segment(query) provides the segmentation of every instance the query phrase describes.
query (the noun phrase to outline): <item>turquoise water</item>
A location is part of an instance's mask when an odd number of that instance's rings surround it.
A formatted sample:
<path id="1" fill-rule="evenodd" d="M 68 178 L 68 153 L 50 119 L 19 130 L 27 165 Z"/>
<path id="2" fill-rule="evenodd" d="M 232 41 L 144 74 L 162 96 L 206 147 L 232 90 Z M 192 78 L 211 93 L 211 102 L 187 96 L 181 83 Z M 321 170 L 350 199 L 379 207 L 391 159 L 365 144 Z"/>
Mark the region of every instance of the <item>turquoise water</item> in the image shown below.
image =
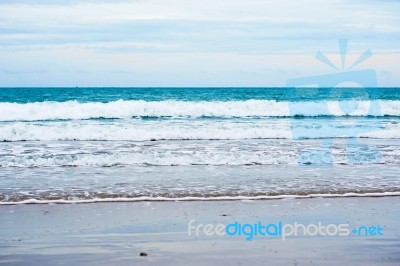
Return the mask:
<path id="1" fill-rule="evenodd" d="M 174 100 L 185 101 L 240 101 L 253 99 L 254 100 L 299 101 L 336 100 L 361 99 L 365 99 L 372 100 L 376 99 L 389 100 L 400 100 L 399 88 L 373 88 L 359 89 L 337 88 L 333 89 L 329 88 L 316 89 L 272 88 L 2 88 L 0 91 L 0 102 L 14 102 L 21 103 L 51 101 L 63 102 L 75 100 L 79 102 L 110 102 L 118 100 L 133 100 L 156 101 Z"/>
<path id="2" fill-rule="evenodd" d="M 119 198 L 123 200 L 196 199 L 223 198 L 238 199 L 260 197 L 330 195 L 349 195 L 371 193 L 400 193 L 399 165 L 400 161 L 400 89 L 394 88 L 343 89 L 287 88 L 2 88 L 0 92 L 0 192 L 0 202 L 5 203 L 29 201 L 39 202 L 60 201 L 90 201 Z"/>

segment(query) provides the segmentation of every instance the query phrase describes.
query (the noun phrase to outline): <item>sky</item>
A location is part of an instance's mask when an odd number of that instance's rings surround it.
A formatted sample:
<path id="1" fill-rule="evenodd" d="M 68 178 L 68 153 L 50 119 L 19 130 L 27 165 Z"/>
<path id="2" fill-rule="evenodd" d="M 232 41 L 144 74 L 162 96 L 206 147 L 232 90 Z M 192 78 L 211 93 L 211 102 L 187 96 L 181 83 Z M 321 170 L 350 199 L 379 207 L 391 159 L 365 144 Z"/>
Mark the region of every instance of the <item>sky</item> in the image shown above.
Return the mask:
<path id="1" fill-rule="evenodd" d="M 355 0 L 351 1 L 333 0 L 281 0 L 277 1 L 257 0 L 96 0 L 79 1 L 75 0 L 0 0 L 0 87 L 38 86 L 51 87 L 73 86 L 86 87 L 99 86 L 144 87 L 214 87 L 268 87 L 273 86 L 284 87 L 288 79 L 366 69 L 376 70 L 378 86 L 400 87 L 400 0 Z M 343 70 L 338 45 L 338 39 L 348 39 L 347 54 Z M 368 48 L 374 55 L 353 68 L 348 69 Z M 325 55 L 337 68 L 330 67 L 315 58 L 318 51 Z"/>

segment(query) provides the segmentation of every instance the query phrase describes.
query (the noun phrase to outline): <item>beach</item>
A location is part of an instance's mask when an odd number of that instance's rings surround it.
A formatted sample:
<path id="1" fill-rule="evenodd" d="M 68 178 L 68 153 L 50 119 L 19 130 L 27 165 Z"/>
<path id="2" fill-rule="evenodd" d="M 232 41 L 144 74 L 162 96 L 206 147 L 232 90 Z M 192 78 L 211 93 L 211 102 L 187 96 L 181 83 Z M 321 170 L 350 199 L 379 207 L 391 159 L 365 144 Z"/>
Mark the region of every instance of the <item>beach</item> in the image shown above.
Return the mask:
<path id="1" fill-rule="evenodd" d="M 400 197 L 392 197 L 362 197 L 297 199 L 226 201 L 150 202 L 71 204 L 52 204 L 14 205 L 0 206 L 0 263 L 6 265 L 145 265 L 319 265 L 400 265 L 400 230 L 397 223 L 400 218 Z M 285 238 L 258 236 L 249 241 L 243 236 L 209 236 L 202 234 L 196 235 L 194 231 L 188 236 L 188 222 L 195 219 L 197 223 L 230 223 L 234 221 L 253 223 L 259 221 L 317 223 L 329 224 L 334 223 L 347 223 L 353 226 L 367 225 L 372 226 L 380 225 L 383 229 L 383 236 L 362 236 L 355 235 L 345 236 L 293 236 Z M 139 256 L 143 251 L 148 256 Z"/>

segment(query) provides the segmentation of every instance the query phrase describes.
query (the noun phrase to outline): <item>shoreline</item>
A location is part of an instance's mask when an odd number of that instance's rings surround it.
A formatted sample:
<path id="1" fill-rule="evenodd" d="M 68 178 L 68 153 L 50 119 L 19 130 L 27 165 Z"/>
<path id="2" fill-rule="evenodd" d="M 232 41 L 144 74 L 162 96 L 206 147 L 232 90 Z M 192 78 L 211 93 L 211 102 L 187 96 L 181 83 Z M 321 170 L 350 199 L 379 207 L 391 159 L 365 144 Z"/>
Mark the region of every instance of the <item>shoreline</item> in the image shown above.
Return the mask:
<path id="1" fill-rule="evenodd" d="M 358 193 L 330 194 L 320 194 L 298 195 L 288 195 L 254 196 L 240 196 L 200 197 L 182 197 L 178 198 L 156 197 L 119 198 L 102 198 L 78 200 L 65 200 L 61 199 L 55 200 L 43 200 L 31 199 L 18 202 L 0 202 L 0 206 L 19 205 L 34 205 L 57 204 L 86 204 L 95 203 L 142 202 L 202 202 L 213 201 L 217 202 L 224 201 L 238 201 L 249 200 L 254 201 L 296 199 L 310 199 L 319 198 L 323 199 L 336 198 L 358 198 L 369 197 L 373 198 L 390 197 L 400 197 L 400 191 L 396 192 Z"/>

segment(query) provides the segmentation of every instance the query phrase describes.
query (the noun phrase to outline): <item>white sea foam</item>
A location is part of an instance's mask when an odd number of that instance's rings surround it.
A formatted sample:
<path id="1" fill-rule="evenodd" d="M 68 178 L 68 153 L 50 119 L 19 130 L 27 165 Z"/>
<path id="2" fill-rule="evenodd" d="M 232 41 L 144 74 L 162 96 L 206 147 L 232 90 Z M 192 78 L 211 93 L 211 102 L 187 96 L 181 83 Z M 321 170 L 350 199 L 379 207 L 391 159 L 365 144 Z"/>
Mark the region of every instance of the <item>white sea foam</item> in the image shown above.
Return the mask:
<path id="1" fill-rule="evenodd" d="M 144 121 L 86 121 L 78 120 L 62 122 L 58 121 L 50 122 L 6 122 L 0 123 L 0 141 L 71 141 L 75 140 L 82 141 L 136 141 L 159 140 L 192 140 L 225 139 L 231 140 L 248 139 L 309 139 L 330 138 L 357 137 L 383 139 L 393 139 L 400 138 L 400 124 L 394 120 L 380 121 L 366 119 L 362 121 L 349 121 L 349 119 L 330 121 L 324 121 L 319 119 L 304 121 L 290 121 L 290 119 L 268 119 L 246 120 L 241 119 L 233 121 L 227 120 L 195 120 L 191 121 L 183 120 Z"/>
<path id="2" fill-rule="evenodd" d="M 108 167 L 118 165 L 149 166 L 169 166 L 202 165 L 249 165 L 253 164 L 264 165 L 297 164 L 297 155 L 294 150 L 287 154 L 281 154 L 277 151 L 241 152 L 220 151 L 214 152 L 212 150 L 200 151 L 154 151 L 146 152 L 142 150 L 129 153 L 97 154 L 64 154 L 52 156 L 38 155 L 20 155 L 17 157 L 11 157 L 1 158 L 0 167 L 42 167 L 65 166 L 95 166 Z"/>
<path id="3" fill-rule="evenodd" d="M 258 116 L 263 117 L 306 116 L 341 116 L 345 115 L 356 116 L 400 116 L 400 101 L 379 101 L 379 108 L 370 108 L 372 102 L 360 102 L 358 109 L 348 114 L 344 113 L 340 106 L 337 102 L 327 102 L 323 101 L 313 102 L 296 102 L 292 103 L 269 100 L 257 100 L 217 102 L 212 102 L 202 101 L 198 102 L 180 101 L 157 101 L 149 102 L 140 100 L 138 101 L 129 101 L 119 100 L 114 102 L 102 103 L 98 102 L 80 103 L 76 101 L 58 102 L 38 102 L 21 104 L 17 103 L 0 103 L 0 121 L 27 121 L 69 119 L 112 118 L 120 118 L 125 119 L 133 117 L 160 117 L 164 116 L 171 117 L 245 117 Z"/>
<path id="4" fill-rule="evenodd" d="M 354 193 L 332 194 L 320 194 L 298 195 L 275 195 L 267 196 L 269 195 L 261 196 L 228 196 L 206 197 L 170 197 L 172 198 L 164 197 L 147 197 L 125 198 L 102 198 L 88 199 L 66 200 L 61 199 L 57 200 L 42 200 L 32 199 L 24 200 L 17 202 L 0 202 L 0 205 L 32 204 L 61 204 L 84 203 L 118 202 L 129 202 L 158 201 L 168 201 L 172 202 L 187 201 L 226 201 L 249 200 L 260 200 L 283 199 L 291 199 L 314 198 L 329 198 L 352 197 L 375 197 L 396 196 L 400 196 L 400 192 L 379 192 L 375 193 Z"/>
<path id="5" fill-rule="evenodd" d="M 38 167 L 83 166 L 108 167 L 117 165 L 130 166 L 184 166 L 197 165 L 232 166 L 255 165 L 298 165 L 300 154 L 302 164 L 326 165 L 332 163 L 336 165 L 353 164 L 368 164 L 377 163 L 391 165 L 399 163 L 400 159 L 396 145 L 387 145 L 380 150 L 378 161 L 372 160 L 376 154 L 374 145 L 352 144 L 350 146 L 336 145 L 329 149 L 316 149 L 319 142 L 313 141 L 305 144 L 296 142 L 284 141 L 277 143 L 271 140 L 253 140 L 251 141 L 217 141 L 213 142 L 201 141 L 176 142 L 170 141 L 151 145 L 151 142 L 128 144 L 117 142 L 81 143 L 77 146 L 73 143 L 64 147 L 49 147 L 44 144 L 38 145 L 32 145 L 32 143 L 4 144 L 4 150 L 13 149 L 13 153 L 2 157 L 0 167 Z M 348 156 L 353 159 L 356 155 L 358 162 L 349 161 Z M 330 153 L 333 157 L 333 161 L 329 161 Z M 310 153 L 306 151 L 319 151 Z"/>
<path id="6" fill-rule="evenodd" d="M 189 123 L 180 121 L 153 121 L 144 123 L 113 123 L 79 122 L 75 123 L 71 122 L 58 122 L 52 123 L 48 122 L 41 124 L 18 122 L 0 125 L 0 140 L 11 141 L 31 140 L 38 141 L 69 141 L 73 140 L 86 141 L 94 140 L 105 141 L 118 141 L 122 140 L 131 141 L 162 140 L 215 139 L 242 139 L 273 138 L 291 138 L 290 126 L 287 121 L 275 121 L 269 123 L 266 121 L 259 121 L 256 123 L 239 123 L 206 121 L 204 122 L 194 121 Z"/>

